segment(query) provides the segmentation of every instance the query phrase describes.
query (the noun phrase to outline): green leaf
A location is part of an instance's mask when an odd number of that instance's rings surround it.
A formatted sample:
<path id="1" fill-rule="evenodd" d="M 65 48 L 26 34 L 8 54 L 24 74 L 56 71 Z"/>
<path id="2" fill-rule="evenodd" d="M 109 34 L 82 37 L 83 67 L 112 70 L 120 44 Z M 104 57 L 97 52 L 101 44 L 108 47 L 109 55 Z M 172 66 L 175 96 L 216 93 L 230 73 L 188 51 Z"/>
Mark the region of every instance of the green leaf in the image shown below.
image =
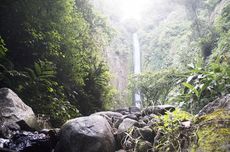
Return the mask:
<path id="1" fill-rule="evenodd" d="M 197 97 L 199 97 L 199 93 L 197 89 L 192 85 L 186 82 L 183 82 L 182 85 L 183 85 L 191 90 L 195 93 Z"/>
<path id="2" fill-rule="evenodd" d="M 200 96 L 202 92 L 208 87 L 211 82 L 212 81 L 210 81 L 206 82 L 206 83 L 201 85 L 200 92 Z"/>
<path id="3" fill-rule="evenodd" d="M 34 64 L 34 68 L 37 75 L 38 76 L 42 75 L 41 74 L 41 68 L 39 64 L 35 62 Z"/>
<path id="4" fill-rule="evenodd" d="M 54 90 L 54 89 L 50 87 L 46 88 L 48 89 L 48 91 L 52 93 Z"/>
<path id="5" fill-rule="evenodd" d="M 37 78 L 37 77 L 35 73 L 32 69 L 28 68 L 25 68 L 25 69 L 29 75 L 32 80 L 38 79 Z"/>

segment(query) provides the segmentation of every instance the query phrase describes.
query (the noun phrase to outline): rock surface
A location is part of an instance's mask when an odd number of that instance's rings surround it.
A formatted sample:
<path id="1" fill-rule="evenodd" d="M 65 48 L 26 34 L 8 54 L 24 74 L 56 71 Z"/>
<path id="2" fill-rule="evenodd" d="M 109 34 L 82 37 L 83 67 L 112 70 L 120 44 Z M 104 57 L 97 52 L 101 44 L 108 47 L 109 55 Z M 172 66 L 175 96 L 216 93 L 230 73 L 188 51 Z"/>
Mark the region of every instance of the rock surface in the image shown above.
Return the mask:
<path id="1" fill-rule="evenodd" d="M 195 122 L 193 119 L 194 117 L 184 111 L 176 108 L 170 105 L 151 106 L 146 108 L 141 111 L 137 108 L 133 107 L 118 110 L 114 112 L 110 111 L 98 112 L 86 117 L 81 117 L 70 120 L 62 126 L 61 131 L 58 129 L 48 130 L 50 129 L 44 129 L 39 132 L 30 129 L 31 122 L 31 118 L 35 119 L 32 109 L 24 104 L 18 96 L 9 89 L 0 89 L 0 120 L 1 124 L 0 129 L 0 151 L 7 152 L 21 151 L 22 152 L 30 151 L 37 152 L 123 152 L 142 152 L 165 151 L 175 151 L 174 147 L 166 142 L 175 136 L 179 136 L 180 147 L 182 151 L 229 151 L 230 135 L 230 116 L 230 95 L 219 98 L 205 106 L 198 114 Z M 178 125 L 169 136 L 166 130 L 175 125 Z M 164 143 L 164 146 L 159 146 L 160 143 Z M 173 123 L 170 121 L 175 119 L 176 121 Z M 20 130 L 31 130 L 26 132 Z M 171 124 L 167 126 L 163 123 Z M 197 134 L 194 136 L 194 130 Z"/>
<path id="2" fill-rule="evenodd" d="M 230 150 L 230 94 L 226 95 L 213 101 L 208 104 L 198 113 L 197 118 L 197 125 L 199 129 L 198 128 L 196 132 L 197 138 L 197 144 L 192 145 L 191 151 L 205 151 L 225 152 L 229 152 Z"/>
<path id="3" fill-rule="evenodd" d="M 115 150 L 115 141 L 114 137 L 112 133 L 112 130 L 109 124 L 105 118 L 101 116 L 95 115 L 91 115 L 93 116 L 86 117 L 82 117 L 70 120 L 66 124 L 65 123 L 61 129 L 60 134 L 60 139 L 55 149 L 55 152 L 114 152 Z"/>
<path id="4" fill-rule="evenodd" d="M 175 107 L 171 105 L 160 105 L 156 106 L 150 106 L 142 110 L 142 116 L 144 116 L 152 114 L 159 115 L 163 115 L 168 111 L 172 112 L 173 111 L 175 110 Z"/>
<path id="5" fill-rule="evenodd" d="M 209 114 L 213 112 L 218 109 L 224 109 L 230 111 L 230 94 L 229 94 L 225 96 L 217 99 L 212 102 L 208 104 L 203 108 L 202 108 L 198 114 L 199 117 L 206 114 Z"/>
<path id="6" fill-rule="evenodd" d="M 197 142 L 196 140 L 197 144 L 192 145 L 192 150 L 189 151 L 212 152 L 229 152 L 230 150 L 230 113 L 229 109 L 228 111 L 224 109 L 216 109 L 215 111 L 209 114 L 204 115 L 200 117 L 197 125 L 199 129 L 196 130 Z"/>
<path id="7" fill-rule="evenodd" d="M 26 122 L 31 128 L 36 127 L 36 118 L 34 113 L 32 109 L 28 106 L 11 90 L 7 88 L 1 88 L 0 91 L 0 124 L 3 125 L 8 125 L 22 120 Z"/>

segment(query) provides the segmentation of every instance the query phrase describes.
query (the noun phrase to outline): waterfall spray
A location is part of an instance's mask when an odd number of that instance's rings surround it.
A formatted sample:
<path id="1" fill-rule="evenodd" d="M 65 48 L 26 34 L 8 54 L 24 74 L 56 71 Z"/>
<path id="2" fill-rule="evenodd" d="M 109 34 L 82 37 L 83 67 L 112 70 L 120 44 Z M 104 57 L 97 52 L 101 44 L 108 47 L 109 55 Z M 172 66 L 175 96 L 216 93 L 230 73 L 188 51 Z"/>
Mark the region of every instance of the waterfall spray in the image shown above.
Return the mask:
<path id="1" fill-rule="evenodd" d="M 134 74 L 140 74 L 141 70 L 140 53 L 140 46 L 137 33 L 134 33 L 133 36 L 133 56 L 134 70 Z M 139 108 L 141 107 L 141 101 L 140 92 L 139 90 L 135 90 L 134 95 L 134 105 Z"/>

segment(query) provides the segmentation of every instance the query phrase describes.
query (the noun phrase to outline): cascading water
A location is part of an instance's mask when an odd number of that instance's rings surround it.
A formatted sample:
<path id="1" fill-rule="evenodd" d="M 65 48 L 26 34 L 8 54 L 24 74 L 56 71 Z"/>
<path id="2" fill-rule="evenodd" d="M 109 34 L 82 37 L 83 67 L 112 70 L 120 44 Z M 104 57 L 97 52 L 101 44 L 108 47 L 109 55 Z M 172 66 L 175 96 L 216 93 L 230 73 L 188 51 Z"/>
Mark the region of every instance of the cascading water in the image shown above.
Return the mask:
<path id="1" fill-rule="evenodd" d="M 141 70 L 140 54 L 140 46 L 137 33 L 134 33 L 133 36 L 133 56 L 134 70 L 134 74 L 140 74 Z M 134 105 L 139 108 L 141 107 L 141 101 L 140 92 L 139 90 L 135 90 L 134 95 Z"/>

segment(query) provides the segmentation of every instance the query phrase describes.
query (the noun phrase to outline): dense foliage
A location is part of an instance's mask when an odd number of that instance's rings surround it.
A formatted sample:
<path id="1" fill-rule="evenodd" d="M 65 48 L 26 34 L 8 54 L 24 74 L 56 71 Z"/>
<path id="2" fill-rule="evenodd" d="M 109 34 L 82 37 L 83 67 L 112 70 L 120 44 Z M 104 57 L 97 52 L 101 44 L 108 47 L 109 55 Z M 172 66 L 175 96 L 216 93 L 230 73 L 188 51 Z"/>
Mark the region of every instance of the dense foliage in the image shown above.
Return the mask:
<path id="1" fill-rule="evenodd" d="M 203 0 L 199 1 L 193 0 L 175 0 L 171 1 L 167 0 L 163 0 L 158 7 L 154 6 L 153 5 L 153 9 L 158 9 L 159 17 L 155 14 L 149 15 L 148 14 L 152 12 L 152 8 L 146 13 L 151 19 L 148 25 L 143 25 L 143 27 L 140 31 L 143 54 L 143 71 L 155 71 L 163 68 L 174 67 L 180 68 L 184 68 L 186 64 L 193 62 L 199 56 L 206 58 L 211 55 L 211 51 L 215 46 L 215 42 L 218 35 L 214 29 L 213 25 L 213 21 L 216 16 L 216 9 L 217 5 L 221 5 L 225 1 L 208 0 L 210 1 Z M 163 6 L 161 5 L 166 4 Z"/>
<path id="2" fill-rule="evenodd" d="M 60 124 L 67 119 L 79 115 L 78 109 L 82 115 L 86 115 L 104 108 L 105 103 L 109 101 L 111 96 L 110 87 L 108 84 L 109 78 L 108 70 L 102 58 L 102 50 L 109 41 L 111 35 L 105 21 L 105 19 L 95 12 L 93 8 L 88 1 L 82 0 L 45 0 L 47 1 L 39 0 L 34 1 L 32 0 L 0 0 L 0 26 L 0 50 L 0 54 L 1 60 L 0 65 L 0 87 L 9 87 L 14 91 L 37 113 L 49 115 L 54 124 Z"/>
<path id="3" fill-rule="evenodd" d="M 141 92 L 142 99 L 144 102 L 143 101 L 143 106 L 154 105 L 164 104 L 166 103 L 168 99 L 168 95 L 172 90 L 176 84 L 179 79 L 179 77 L 176 70 L 161 70 L 163 71 L 150 72 L 134 76 L 131 81 L 130 86 L 131 87 L 138 90 L 138 88 Z"/>
<path id="4" fill-rule="evenodd" d="M 159 131 L 158 132 L 158 134 L 162 134 L 162 135 L 155 144 L 153 148 L 155 151 L 166 152 L 172 151 L 176 151 L 180 152 L 183 151 L 188 148 L 188 147 L 192 142 L 196 135 L 191 128 L 183 126 L 182 123 L 189 123 L 194 120 L 194 116 L 184 111 L 182 111 L 178 109 L 176 109 L 176 110 L 172 112 L 168 112 L 164 115 L 160 116 L 156 116 L 159 120 L 153 128 L 153 130 Z"/>
<path id="5" fill-rule="evenodd" d="M 147 71 L 144 73 L 133 77 L 133 81 L 131 88 L 140 90 L 141 92 L 144 106 L 151 104 L 161 104 L 168 103 L 177 105 L 186 109 L 191 112 L 196 113 L 205 105 L 209 102 L 218 97 L 230 93 L 229 87 L 230 85 L 230 81 L 229 42 L 230 5 L 228 1 L 174 1 L 178 4 L 191 9 L 186 9 L 186 13 L 187 17 L 183 15 L 177 16 L 176 19 L 171 16 L 179 13 L 183 14 L 183 9 L 179 10 L 179 9 L 172 11 L 159 25 L 152 30 L 149 28 L 144 29 L 142 35 L 147 39 L 143 39 L 144 59 L 143 71 Z M 185 19 L 189 19 L 178 24 L 178 21 Z M 150 41 L 152 45 L 147 45 L 146 41 Z M 151 32 L 144 33 L 146 30 Z"/>

